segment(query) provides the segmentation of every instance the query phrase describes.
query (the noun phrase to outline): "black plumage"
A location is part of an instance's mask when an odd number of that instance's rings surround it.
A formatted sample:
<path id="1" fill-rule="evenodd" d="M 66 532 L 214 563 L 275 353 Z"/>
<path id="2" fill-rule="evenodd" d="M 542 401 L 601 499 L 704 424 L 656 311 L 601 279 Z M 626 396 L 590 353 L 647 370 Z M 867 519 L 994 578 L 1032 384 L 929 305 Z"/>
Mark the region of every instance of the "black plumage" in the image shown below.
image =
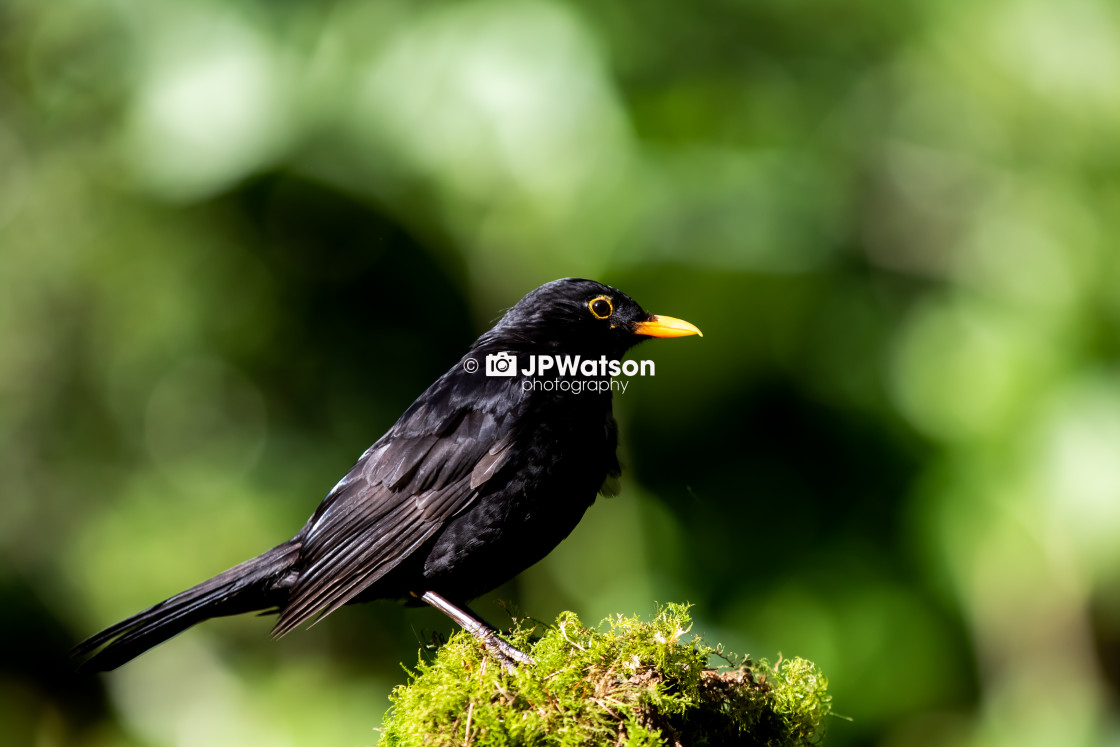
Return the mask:
<path id="1" fill-rule="evenodd" d="M 611 396 L 606 373 L 569 376 L 583 391 L 526 389 L 524 376 L 487 376 L 485 356 L 508 352 L 522 359 L 537 354 L 577 355 L 584 359 L 617 361 L 635 344 L 647 338 L 699 334 L 699 330 L 683 321 L 649 314 L 624 293 L 590 280 L 562 279 L 532 290 L 476 341 L 464 358 L 430 386 L 331 491 L 293 539 L 113 626 L 76 646 L 77 655 L 93 654 L 82 666 L 97 670 L 110 670 L 200 621 L 214 617 L 261 610 L 278 612 L 274 635 L 283 635 L 313 617 L 325 615 L 346 604 L 385 598 L 421 600 L 439 608 L 481 637 L 504 662 L 528 658 L 496 637 L 492 629 L 465 609 L 465 602 L 492 589 L 542 558 L 572 531 L 608 477 L 618 474 L 616 425 L 611 410 Z"/>

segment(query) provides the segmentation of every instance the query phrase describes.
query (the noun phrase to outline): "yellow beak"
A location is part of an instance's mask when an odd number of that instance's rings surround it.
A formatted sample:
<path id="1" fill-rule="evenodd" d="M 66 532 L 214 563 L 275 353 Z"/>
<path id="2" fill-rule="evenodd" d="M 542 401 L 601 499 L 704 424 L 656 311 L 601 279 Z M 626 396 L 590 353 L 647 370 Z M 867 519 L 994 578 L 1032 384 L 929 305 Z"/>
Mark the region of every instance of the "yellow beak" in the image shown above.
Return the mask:
<path id="1" fill-rule="evenodd" d="M 699 328 L 689 322 L 672 317 L 654 315 L 647 321 L 636 323 L 633 327 L 633 333 L 641 335 L 662 338 L 668 338 L 695 335 L 704 336 Z"/>

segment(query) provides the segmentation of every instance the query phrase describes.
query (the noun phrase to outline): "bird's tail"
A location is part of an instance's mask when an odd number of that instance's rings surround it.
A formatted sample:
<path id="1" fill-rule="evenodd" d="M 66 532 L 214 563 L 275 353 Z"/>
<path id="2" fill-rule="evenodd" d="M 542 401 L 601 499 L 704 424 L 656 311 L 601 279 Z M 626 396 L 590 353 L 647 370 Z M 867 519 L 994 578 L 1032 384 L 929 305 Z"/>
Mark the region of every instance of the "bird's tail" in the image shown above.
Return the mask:
<path id="1" fill-rule="evenodd" d="M 276 607 L 284 602 L 290 573 L 299 553 L 300 544 L 293 539 L 112 626 L 77 645 L 72 652 L 76 656 L 92 655 L 81 664 L 81 669 L 88 671 L 110 671 L 192 626 L 207 619 Z"/>

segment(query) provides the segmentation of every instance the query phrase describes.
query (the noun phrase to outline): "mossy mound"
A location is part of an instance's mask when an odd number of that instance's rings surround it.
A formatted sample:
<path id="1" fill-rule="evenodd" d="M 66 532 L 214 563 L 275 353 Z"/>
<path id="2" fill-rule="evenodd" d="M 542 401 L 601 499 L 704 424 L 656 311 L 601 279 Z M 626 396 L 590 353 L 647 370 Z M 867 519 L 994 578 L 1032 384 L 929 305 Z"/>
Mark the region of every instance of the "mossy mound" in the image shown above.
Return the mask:
<path id="1" fill-rule="evenodd" d="M 599 630 L 586 629 L 574 614 L 566 612 L 534 643 L 533 629 L 521 625 L 507 637 L 516 646 L 532 654 L 538 663 L 507 671 L 479 647 L 472 635 L 456 632 L 431 661 L 421 661 L 407 684 L 395 688 L 382 732 L 381 747 L 411 747 L 415 745 L 465 746 L 684 745 L 735 745 L 777 747 L 818 744 L 830 704 L 826 679 L 811 662 L 801 659 L 782 660 L 776 665 L 745 660 L 720 669 L 710 669 L 707 661 L 717 651 L 688 633 L 691 623 L 687 606 L 667 605 L 651 623 L 621 616 L 606 620 Z"/>

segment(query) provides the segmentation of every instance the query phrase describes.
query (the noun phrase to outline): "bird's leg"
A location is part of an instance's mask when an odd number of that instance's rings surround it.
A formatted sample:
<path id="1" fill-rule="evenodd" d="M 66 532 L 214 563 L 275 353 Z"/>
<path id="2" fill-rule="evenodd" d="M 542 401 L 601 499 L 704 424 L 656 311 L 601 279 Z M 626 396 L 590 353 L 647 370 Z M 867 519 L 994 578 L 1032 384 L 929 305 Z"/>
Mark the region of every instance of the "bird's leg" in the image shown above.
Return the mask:
<path id="1" fill-rule="evenodd" d="M 529 665 L 536 663 L 532 657 L 516 648 L 498 635 L 498 631 L 465 607 L 458 607 L 436 592 L 428 591 L 420 595 L 420 599 L 444 613 L 479 640 L 485 648 L 499 660 L 506 669 L 514 670 L 517 662 Z"/>

